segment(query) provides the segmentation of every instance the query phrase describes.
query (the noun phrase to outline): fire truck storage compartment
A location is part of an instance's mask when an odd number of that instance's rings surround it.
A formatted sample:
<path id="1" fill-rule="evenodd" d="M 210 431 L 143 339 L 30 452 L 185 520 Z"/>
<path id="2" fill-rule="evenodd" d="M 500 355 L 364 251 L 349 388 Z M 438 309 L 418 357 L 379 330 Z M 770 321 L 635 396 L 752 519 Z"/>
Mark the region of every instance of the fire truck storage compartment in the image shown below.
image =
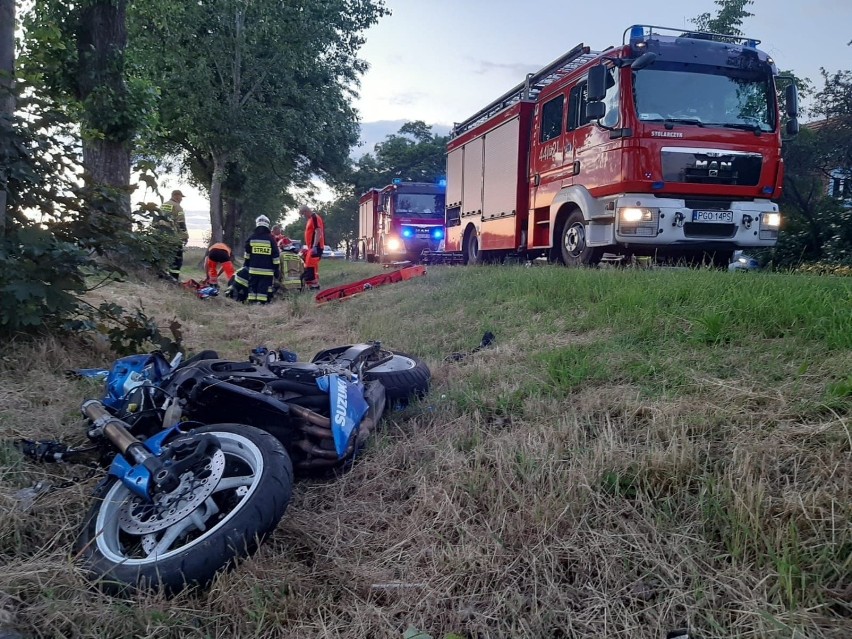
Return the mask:
<path id="1" fill-rule="evenodd" d="M 372 200 L 368 200 L 360 203 L 360 212 L 362 235 L 368 238 L 373 236 L 374 230 L 374 216 Z"/>
<path id="2" fill-rule="evenodd" d="M 464 147 L 459 147 L 448 153 L 447 160 L 447 177 L 446 208 L 449 209 L 460 207 L 462 203 L 463 163 Z"/>
<path id="3" fill-rule="evenodd" d="M 477 137 L 464 145 L 462 191 L 463 189 L 462 210 L 462 218 L 474 216 L 480 217 L 482 212 L 483 167 L 483 137 Z"/>
<path id="4" fill-rule="evenodd" d="M 483 222 L 488 222 L 482 226 L 482 248 L 486 250 L 496 248 L 507 248 L 511 248 L 515 241 L 516 208 L 518 200 L 518 169 L 519 157 L 518 148 L 520 119 L 516 117 L 485 133 L 484 140 L 485 147 L 484 156 Z"/>

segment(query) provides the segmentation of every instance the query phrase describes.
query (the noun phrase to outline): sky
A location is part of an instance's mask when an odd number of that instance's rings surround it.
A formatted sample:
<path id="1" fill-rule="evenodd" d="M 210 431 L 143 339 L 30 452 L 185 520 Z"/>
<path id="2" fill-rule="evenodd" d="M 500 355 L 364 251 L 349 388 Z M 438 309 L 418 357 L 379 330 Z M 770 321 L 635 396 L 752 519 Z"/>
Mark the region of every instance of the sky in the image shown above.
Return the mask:
<path id="1" fill-rule="evenodd" d="M 384 0 L 391 13 L 368 30 L 360 56 L 371 66 L 363 77 L 356 106 L 361 115 L 364 144 L 354 154 L 372 151 L 372 146 L 408 120 L 424 120 L 442 134 L 455 122 L 460 122 L 522 81 L 526 73 L 537 71 L 581 42 L 596 50 L 621 44 L 623 31 L 634 23 L 688 28 L 690 19 L 705 11 L 716 12 L 714 0 L 643 0 L 613 0 L 603 3 L 562 0 L 428 0 Z M 852 68 L 852 4 L 852 0 L 756 0 L 749 10 L 756 15 L 746 20 L 742 30 L 748 36 L 762 41 L 759 47 L 774 57 L 779 68 L 792 70 L 820 85 L 819 67 L 832 71 Z M 163 192 L 180 187 L 187 196 L 184 201 L 192 243 L 199 243 L 209 225 L 207 212 L 209 204 L 205 195 L 172 177 Z"/>

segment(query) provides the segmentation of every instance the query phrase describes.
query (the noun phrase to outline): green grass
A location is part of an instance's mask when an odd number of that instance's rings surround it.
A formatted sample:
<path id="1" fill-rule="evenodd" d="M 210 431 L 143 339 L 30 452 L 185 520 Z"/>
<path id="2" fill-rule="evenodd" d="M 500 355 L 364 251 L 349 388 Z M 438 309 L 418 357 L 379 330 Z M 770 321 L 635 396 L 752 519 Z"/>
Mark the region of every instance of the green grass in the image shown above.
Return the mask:
<path id="1" fill-rule="evenodd" d="M 190 351 L 213 348 L 230 357 L 245 357 L 259 343 L 290 348 L 307 360 L 320 348 L 373 339 L 425 359 L 433 371 L 433 390 L 421 403 L 387 414 L 361 462 L 337 481 L 300 483 L 286 518 L 256 557 L 219 579 L 209 594 L 182 595 L 171 605 L 151 595 L 119 612 L 118 601 L 89 591 L 65 553 L 88 501 L 84 489 L 49 496 L 34 511 L 0 521 L 0 533 L 15 542 L 0 545 L 0 591 L 14 597 L 13 619 L 42 636 L 244 636 L 402 637 L 408 627 L 439 637 L 665 636 L 666 631 L 689 624 L 703 638 L 852 637 L 852 612 L 845 589 L 852 580 L 852 282 L 849 278 L 694 270 L 577 270 L 538 266 L 432 267 L 424 278 L 378 288 L 348 300 L 317 306 L 308 294 L 260 308 L 240 306 L 222 298 L 202 301 L 162 283 L 117 285 L 112 294 L 125 300 L 143 299 L 148 312 L 165 321 L 178 316 Z M 58 370 L 111 360 L 102 348 L 69 340 L 7 345 L 0 360 L 0 424 L 10 435 L 80 437 L 75 408 L 90 389 L 64 381 Z M 384 272 L 380 266 L 328 260 L 321 265 L 321 281 L 326 288 Z M 14 455 L 1 453 L 0 494 L 8 498 L 24 476 L 35 481 L 49 470 L 22 467 Z M 489 329 L 497 338 L 493 346 L 471 354 Z M 458 361 L 445 359 L 456 352 L 469 353 Z M 194 277 L 190 259 L 183 276 Z"/>

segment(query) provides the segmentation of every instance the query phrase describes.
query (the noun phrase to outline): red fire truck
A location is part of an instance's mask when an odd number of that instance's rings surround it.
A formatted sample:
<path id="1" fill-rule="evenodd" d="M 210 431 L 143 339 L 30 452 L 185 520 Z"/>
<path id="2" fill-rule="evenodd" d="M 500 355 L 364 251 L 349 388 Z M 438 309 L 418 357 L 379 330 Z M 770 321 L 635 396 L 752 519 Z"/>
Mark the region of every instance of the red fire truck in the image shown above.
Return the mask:
<path id="1" fill-rule="evenodd" d="M 419 183 L 396 180 L 392 184 L 380 189 L 371 189 L 361 196 L 359 202 L 359 249 L 368 262 L 418 261 L 423 250 L 437 251 L 444 242 L 445 183 Z"/>
<path id="2" fill-rule="evenodd" d="M 780 197 L 783 173 L 780 122 L 775 85 L 777 69 L 771 57 L 756 48 L 760 41 L 728 35 L 686 32 L 663 27 L 635 26 L 625 30 L 622 45 L 595 53 L 582 43 L 452 129 L 448 146 L 447 177 L 446 250 L 470 264 L 514 254 L 530 258 L 544 256 L 568 265 L 595 265 L 604 256 L 649 255 L 659 257 L 708 258 L 726 264 L 736 248 L 774 246 L 782 217 L 772 199 Z M 798 132 L 796 88 L 791 85 L 786 92 L 787 134 Z"/>

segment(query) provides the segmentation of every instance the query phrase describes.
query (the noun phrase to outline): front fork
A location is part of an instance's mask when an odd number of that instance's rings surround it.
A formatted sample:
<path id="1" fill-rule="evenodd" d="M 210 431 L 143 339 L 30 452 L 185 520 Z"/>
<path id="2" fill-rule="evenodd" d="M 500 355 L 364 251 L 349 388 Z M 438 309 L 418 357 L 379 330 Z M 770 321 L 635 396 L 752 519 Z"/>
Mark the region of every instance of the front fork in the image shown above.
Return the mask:
<path id="1" fill-rule="evenodd" d="M 89 400 L 82 405 L 81 412 L 92 421 L 92 427 L 89 432 L 90 437 L 104 437 L 117 448 L 120 454 L 115 459 L 109 472 L 119 478 L 131 491 L 150 501 L 153 492 L 170 492 L 179 485 L 180 480 L 173 470 L 165 465 L 161 459 L 148 448 L 147 444 L 158 451 L 163 442 L 176 428 L 162 432 L 144 444 L 131 433 L 127 423 L 111 415 L 99 400 Z M 133 465 L 128 462 L 128 458 L 132 461 Z"/>

